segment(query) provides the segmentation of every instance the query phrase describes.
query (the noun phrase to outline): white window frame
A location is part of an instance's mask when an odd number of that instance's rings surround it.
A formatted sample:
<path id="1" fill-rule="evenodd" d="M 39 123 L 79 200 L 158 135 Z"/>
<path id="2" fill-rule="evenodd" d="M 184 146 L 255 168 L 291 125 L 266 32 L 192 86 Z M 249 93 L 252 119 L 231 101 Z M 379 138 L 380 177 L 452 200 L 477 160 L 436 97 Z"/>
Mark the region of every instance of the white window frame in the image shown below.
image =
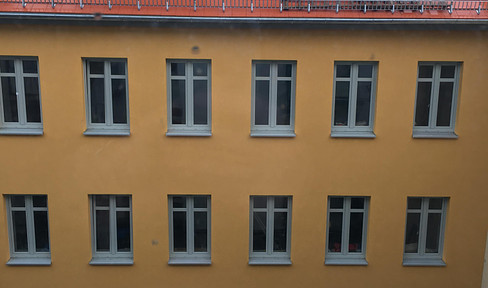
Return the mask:
<path id="1" fill-rule="evenodd" d="M 462 63 L 458 62 L 419 62 L 417 66 L 417 75 L 415 104 L 414 111 L 413 131 L 412 138 L 459 138 L 455 132 L 455 127 L 459 87 L 460 78 Z M 437 127 L 436 125 L 438 108 L 439 88 L 441 82 L 449 82 L 454 83 L 451 107 L 450 124 L 448 127 Z M 429 112 L 429 121 L 428 126 L 415 126 L 415 120 L 417 107 L 418 89 L 418 82 L 432 82 Z M 452 66 L 455 65 L 455 74 L 454 78 L 440 78 L 441 70 L 441 66 Z M 423 65 L 432 65 L 434 66 L 432 78 L 419 78 L 420 68 Z"/>
<path id="2" fill-rule="evenodd" d="M 250 229 L 249 238 L 249 265 L 291 265 L 291 232 L 292 210 L 292 196 L 280 195 L 267 196 L 265 195 L 255 195 L 250 197 L 250 221 L 249 225 Z M 253 252 L 253 212 L 266 212 L 267 219 L 266 232 L 266 252 Z M 274 212 L 287 212 L 287 239 L 286 252 L 274 252 L 273 249 L 274 223 Z M 287 208 L 275 208 L 274 203 L 275 197 L 287 197 L 288 201 Z M 266 208 L 254 208 L 254 201 L 255 197 L 267 197 L 267 204 Z"/>
<path id="3" fill-rule="evenodd" d="M 133 265 L 133 231 L 132 208 L 132 199 L 131 195 L 100 195 L 90 195 L 91 228 L 92 238 L 91 236 L 92 246 L 92 258 L 89 264 L 92 265 Z M 96 210 L 109 210 L 109 221 L 110 237 L 109 252 L 102 252 L 96 251 Z M 117 251 L 117 237 L 116 214 L 117 211 L 130 211 L 130 252 L 121 252 Z M 96 206 L 95 196 L 109 196 L 109 207 L 100 207 Z M 129 207 L 116 207 L 116 196 L 124 196 L 129 197 Z"/>
<path id="4" fill-rule="evenodd" d="M 333 99 L 332 106 L 331 137 L 370 138 L 375 138 L 374 129 L 374 125 L 376 101 L 377 74 L 378 68 L 378 62 L 366 62 L 336 61 L 334 65 Z M 356 126 L 357 86 L 359 81 L 369 81 L 372 83 L 371 90 L 371 96 L 369 116 L 369 126 Z M 336 85 L 337 81 L 346 81 L 350 83 L 349 96 L 348 119 L 348 126 L 338 126 L 334 125 L 335 111 Z M 350 77 L 337 77 L 337 65 L 349 65 L 351 68 L 351 73 Z M 363 77 L 359 78 L 359 65 L 372 65 L 372 77 L 368 78 Z"/>
<path id="5" fill-rule="evenodd" d="M 51 254 L 50 250 L 51 246 L 50 242 L 48 205 L 45 207 L 33 207 L 32 196 L 48 196 L 46 195 L 6 195 L 5 199 L 6 201 L 7 211 L 8 233 L 10 252 L 10 258 L 7 264 L 12 266 L 21 265 L 51 265 Z M 43 211 L 47 212 L 48 222 L 49 248 L 49 252 L 36 252 L 35 241 L 34 211 Z M 14 251 L 14 236 L 12 214 L 13 211 L 24 211 L 26 215 L 27 241 L 28 245 L 28 252 L 18 252 Z M 11 207 L 11 196 L 23 196 L 25 200 L 25 207 Z"/>
<path id="6" fill-rule="evenodd" d="M 0 72 L 0 77 L 15 77 L 17 100 L 18 122 L 5 122 L 1 81 L 0 82 L 0 135 L 43 135 L 43 122 L 41 94 L 39 71 L 39 62 L 37 57 L 24 57 L 0 56 L 0 60 L 14 60 L 14 73 L 4 73 Z M 24 83 L 24 77 L 35 77 L 38 79 L 40 116 L 40 123 L 31 123 L 27 122 L 27 116 Z M 23 60 L 37 61 L 37 73 L 24 73 L 22 63 Z"/>
<path id="7" fill-rule="evenodd" d="M 209 195 L 168 195 L 169 217 L 169 247 L 170 251 L 168 264 L 173 265 L 211 265 L 211 198 Z M 194 212 L 207 212 L 207 252 L 194 252 Z M 187 252 L 174 252 L 174 235 L 173 216 L 173 212 L 177 212 L 182 211 L 186 212 L 186 226 L 187 230 L 186 237 Z M 194 197 L 206 197 L 207 203 L 207 208 L 194 208 Z M 173 208 L 173 197 L 182 197 L 186 199 L 186 208 Z"/>
<path id="8" fill-rule="evenodd" d="M 211 97 L 211 60 L 199 59 L 167 59 L 167 104 L 168 126 L 166 136 L 212 136 L 211 127 Z M 207 80 L 207 125 L 198 124 L 194 124 L 194 113 L 193 80 Z M 171 93 L 172 89 L 172 80 L 185 80 L 185 108 L 186 124 L 172 124 L 172 97 Z M 207 64 L 207 76 L 193 76 L 193 63 L 203 63 Z M 171 63 L 181 63 L 185 64 L 185 76 L 175 76 L 171 75 Z"/>
<path id="9" fill-rule="evenodd" d="M 253 60 L 252 63 L 252 82 L 251 113 L 251 131 L 250 135 L 253 137 L 295 137 L 296 135 L 294 130 L 295 126 L 295 109 L 296 87 L 296 69 L 297 64 L 296 61 L 275 61 Z M 290 117 L 290 125 L 276 125 L 277 85 L 279 80 L 284 80 L 291 81 Z M 270 82 L 269 93 L 269 102 L 268 125 L 255 125 L 255 99 L 256 95 L 255 90 L 257 80 L 266 80 Z M 256 64 L 270 64 L 270 76 L 264 77 L 256 76 Z M 288 64 L 292 65 L 291 77 L 278 77 L 278 64 Z"/>
<path id="10" fill-rule="evenodd" d="M 130 134 L 129 94 L 128 83 L 128 70 L 127 59 L 123 58 L 84 58 L 83 65 L 84 63 L 85 96 L 87 128 L 83 135 L 94 136 L 100 135 L 117 136 L 129 136 Z M 105 115 L 105 123 L 92 123 L 91 114 L 90 80 L 90 78 L 95 78 L 104 79 L 104 93 Z M 127 123 L 122 124 L 120 123 L 113 123 L 112 92 L 112 87 L 111 80 L 113 79 L 121 79 L 125 80 L 126 87 L 126 107 Z M 125 75 L 111 75 L 111 62 L 123 62 L 125 65 Z M 90 62 L 104 62 L 104 74 L 90 74 Z"/>
<path id="11" fill-rule="evenodd" d="M 407 203 L 404 244 L 403 263 L 404 266 L 446 266 L 446 264 L 442 258 L 443 254 L 443 250 L 445 233 L 445 228 L 447 213 L 448 198 L 444 197 L 407 197 L 410 198 L 419 198 L 422 200 L 420 209 L 408 209 L 408 198 Z M 427 229 L 428 213 L 439 213 L 441 210 L 441 222 L 439 234 L 439 248 L 437 253 L 425 253 L 426 240 L 427 234 Z M 406 253 L 405 249 L 407 234 L 407 223 L 408 213 L 420 213 L 420 220 L 418 249 L 418 253 Z M 433 198 L 442 198 L 442 209 L 429 209 L 429 200 Z"/>
<path id="12" fill-rule="evenodd" d="M 360 196 L 328 196 L 327 213 L 327 227 L 325 263 L 327 265 L 368 265 L 366 258 L 367 228 L 370 197 Z M 348 252 L 346 248 L 349 242 L 350 224 L 350 217 L 351 213 L 359 213 L 363 213 L 362 240 L 362 252 Z M 329 222 L 331 212 L 342 212 L 342 233 L 341 252 L 328 252 L 329 240 L 329 231 L 330 227 Z M 351 208 L 351 198 L 360 198 L 364 199 L 364 208 L 361 209 Z M 330 198 L 343 198 L 343 208 L 330 208 Z"/>

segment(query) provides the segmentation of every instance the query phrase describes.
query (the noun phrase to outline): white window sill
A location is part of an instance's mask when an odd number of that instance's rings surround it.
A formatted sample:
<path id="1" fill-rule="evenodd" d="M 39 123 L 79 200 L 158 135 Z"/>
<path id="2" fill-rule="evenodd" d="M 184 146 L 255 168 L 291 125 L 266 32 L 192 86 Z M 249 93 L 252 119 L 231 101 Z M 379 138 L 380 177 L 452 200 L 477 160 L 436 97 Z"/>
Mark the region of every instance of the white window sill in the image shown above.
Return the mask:
<path id="1" fill-rule="evenodd" d="M 83 134 L 86 136 L 130 136 L 130 130 L 128 129 L 87 129 Z"/>
<path id="2" fill-rule="evenodd" d="M 174 130 L 172 131 L 168 131 L 166 132 L 166 136 L 183 136 L 202 137 L 208 137 L 212 136 L 212 132 L 210 131 L 184 131 L 178 130 L 180 131 Z"/>
<path id="3" fill-rule="evenodd" d="M 43 135 L 43 129 L 33 129 L 13 128 L 0 128 L 0 135 L 27 135 L 38 136 Z"/>
<path id="4" fill-rule="evenodd" d="M 457 139 L 458 135 L 453 132 L 449 132 L 429 131 L 413 131 L 412 137 L 415 138 L 422 138 L 441 139 Z"/>
<path id="5" fill-rule="evenodd" d="M 11 266 L 50 266 L 52 263 L 50 258 L 41 257 L 37 258 L 23 258 L 18 257 L 16 258 L 10 258 L 6 265 Z"/>
<path id="6" fill-rule="evenodd" d="M 367 266 L 368 264 L 368 262 L 363 258 L 326 258 L 324 264 L 327 265 L 341 265 L 360 266 Z"/>
<path id="7" fill-rule="evenodd" d="M 290 258 L 278 257 L 262 257 L 258 258 L 250 258 L 248 264 L 251 265 L 292 265 L 291 259 Z"/>
<path id="8" fill-rule="evenodd" d="M 172 257 L 174 258 L 170 258 L 168 262 L 169 265 L 211 265 L 211 259 L 209 258 L 196 258 L 184 257 L 178 258 Z"/>
<path id="9" fill-rule="evenodd" d="M 105 258 L 92 258 L 90 262 L 88 263 L 91 265 L 133 265 L 134 263 L 133 258 L 129 257 L 119 257 L 107 258 L 103 257 Z"/>
<path id="10" fill-rule="evenodd" d="M 403 266 L 437 266 L 441 267 L 446 266 L 446 264 L 442 259 L 422 258 L 409 258 L 407 259 L 403 259 Z"/>
<path id="11" fill-rule="evenodd" d="M 255 131 L 251 131 L 250 136 L 253 137 L 278 137 L 289 138 L 296 137 L 296 133 L 295 135 L 294 131 L 280 131 L 266 130 L 262 130 L 258 131 L 254 130 Z"/>
<path id="12" fill-rule="evenodd" d="M 332 131 L 330 136 L 333 138 L 376 138 L 376 135 L 371 131 Z"/>

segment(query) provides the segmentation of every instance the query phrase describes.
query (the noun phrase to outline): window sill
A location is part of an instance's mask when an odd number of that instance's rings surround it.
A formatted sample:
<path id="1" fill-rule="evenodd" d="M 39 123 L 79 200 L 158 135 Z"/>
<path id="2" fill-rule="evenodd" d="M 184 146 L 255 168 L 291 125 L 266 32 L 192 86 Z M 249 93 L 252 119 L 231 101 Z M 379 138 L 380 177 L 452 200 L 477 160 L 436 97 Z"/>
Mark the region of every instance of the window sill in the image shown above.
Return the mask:
<path id="1" fill-rule="evenodd" d="M 83 134 L 86 136 L 130 136 L 130 130 L 120 129 L 121 130 L 111 129 L 87 129 Z"/>
<path id="2" fill-rule="evenodd" d="M 13 128 L 0 128 L 0 135 L 24 135 L 39 136 L 43 135 L 43 131 L 41 127 L 41 129 L 33 129 Z"/>
<path id="3" fill-rule="evenodd" d="M 376 138 L 376 135 L 371 131 L 332 131 L 330 136 L 333 138 Z"/>
<path id="4" fill-rule="evenodd" d="M 212 132 L 210 131 L 183 131 L 179 130 L 181 131 L 168 131 L 166 132 L 166 136 L 182 136 L 201 137 L 208 137 L 212 136 Z"/>
<path id="5" fill-rule="evenodd" d="M 52 263 L 50 258 L 22 258 L 16 257 L 18 258 L 11 258 L 7 261 L 6 265 L 11 266 L 50 266 Z"/>
<path id="6" fill-rule="evenodd" d="M 429 131 L 413 131 L 412 137 L 414 138 L 418 138 L 422 139 L 422 138 L 426 139 L 430 138 L 431 139 L 457 139 L 458 135 L 453 132 L 449 132 Z"/>
<path id="7" fill-rule="evenodd" d="M 269 257 L 264 258 L 250 258 L 248 264 L 251 265 L 292 265 L 291 259 L 287 258 L 280 257 L 275 258 L 271 257 Z"/>
<path id="8" fill-rule="evenodd" d="M 411 258 L 409 259 L 403 259 L 403 266 L 435 266 L 442 267 L 446 266 L 446 263 L 441 259 L 420 258 Z"/>
<path id="9" fill-rule="evenodd" d="M 209 258 L 192 258 L 187 257 L 183 258 L 170 258 L 168 262 L 168 265 L 211 265 L 211 259 Z"/>
<path id="10" fill-rule="evenodd" d="M 112 258 L 92 258 L 90 262 L 88 263 L 91 265 L 133 265 L 134 263 L 133 258 L 125 257 L 114 257 Z"/>
<path id="11" fill-rule="evenodd" d="M 368 264 L 368 262 L 363 258 L 326 258 L 324 264 L 327 265 L 341 265 L 360 266 L 367 266 Z"/>
<path id="12" fill-rule="evenodd" d="M 296 135 L 294 131 L 280 131 L 267 130 L 263 131 L 251 131 L 250 136 L 253 137 L 276 137 L 291 138 L 296 137 Z"/>

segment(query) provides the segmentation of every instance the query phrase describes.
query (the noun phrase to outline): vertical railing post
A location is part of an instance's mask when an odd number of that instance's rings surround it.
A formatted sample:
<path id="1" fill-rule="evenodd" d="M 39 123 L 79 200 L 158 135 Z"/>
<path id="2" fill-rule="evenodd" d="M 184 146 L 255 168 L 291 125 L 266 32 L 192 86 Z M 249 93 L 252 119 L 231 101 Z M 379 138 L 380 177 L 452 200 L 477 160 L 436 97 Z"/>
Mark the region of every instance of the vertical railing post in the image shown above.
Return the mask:
<path id="1" fill-rule="evenodd" d="M 169 5 L 168 0 L 166 0 L 166 11 L 170 10 L 169 9 Z"/>
<path id="2" fill-rule="evenodd" d="M 225 0 L 222 2 L 222 7 L 224 13 L 225 11 Z"/>
<path id="3" fill-rule="evenodd" d="M 193 3 L 194 5 L 194 11 L 196 11 L 196 0 L 192 1 L 195 3 Z"/>
<path id="4" fill-rule="evenodd" d="M 253 12 L 253 0 L 251 0 L 251 12 Z"/>
<path id="5" fill-rule="evenodd" d="M 56 4 L 55 5 L 54 0 L 51 0 L 51 5 L 53 9 L 55 8 Z"/>
<path id="6" fill-rule="evenodd" d="M 22 0 L 22 7 L 25 8 L 26 6 L 25 0 Z"/>
<path id="7" fill-rule="evenodd" d="M 137 1 L 137 7 L 139 11 L 141 9 L 140 0 Z"/>
<path id="8" fill-rule="evenodd" d="M 83 9 L 84 7 L 83 0 L 80 0 L 80 9 Z"/>

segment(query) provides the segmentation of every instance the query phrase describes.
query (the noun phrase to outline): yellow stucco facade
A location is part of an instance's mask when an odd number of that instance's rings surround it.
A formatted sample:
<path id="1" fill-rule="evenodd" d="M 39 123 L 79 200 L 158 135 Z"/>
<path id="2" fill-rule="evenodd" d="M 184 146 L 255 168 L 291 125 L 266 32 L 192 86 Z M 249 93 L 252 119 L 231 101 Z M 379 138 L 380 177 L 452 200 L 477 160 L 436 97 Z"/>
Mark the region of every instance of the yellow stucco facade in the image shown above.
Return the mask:
<path id="1" fill-rule="evenodd" d="M 0 287 L 351 287 L 426 287 L 479 288 L 481 284 L 488 217 L 487 203 L 488 117 L 488 59 L 486 55 L 488 36 L 487 31 L 339 30 L 318 29 L 308 30 L 253 28 L 174 28 L 37 25 L 0 25 L 0 56 L 38 56 L 44 136 L 0 136 L 0 194 L 47 194 L 52 265 L 25 267 L 0 265 Z M 212 137 L 165 137 L 167 126 L 166 59 L 210 59 L 212 71 L 211 81 Z M 131 135 L 127 137 L 83 136 L 86 126 L 83 61 L 85 57 L 126 58 L 128 66 L 128 87 Z M 250 138 L 252 60 L 291 60 L 297 62 L 295 122 L 296 138 Z M 330 138 L 334 61 L 378 61 L 378 69 L 374 130 L 376 139 Z M 450 61 L 462 63 L 455 129 L 459 139 L 412 139 L 418 61 Z M 168 266 L 168 195 L 191 195 L 198 194 L 211 195 L 211 266 Z M 127 266 L 91 266 L 90 194 L 132 194 L 133 247 L 134 264 Z M 292 195 L 291 266 L 249 266 L 249 199 L 251 195 Z M 370 196 L 366 255 L 368 266 L 325 266 L 327 198 L 331 195 Z M 406 267 L 402 265 L 405 230 L 407 196 L 449 196 L 443 256 L 446 267 Z M 0 263 L 10 259 L 5 197 L 0 204 Z"/>

